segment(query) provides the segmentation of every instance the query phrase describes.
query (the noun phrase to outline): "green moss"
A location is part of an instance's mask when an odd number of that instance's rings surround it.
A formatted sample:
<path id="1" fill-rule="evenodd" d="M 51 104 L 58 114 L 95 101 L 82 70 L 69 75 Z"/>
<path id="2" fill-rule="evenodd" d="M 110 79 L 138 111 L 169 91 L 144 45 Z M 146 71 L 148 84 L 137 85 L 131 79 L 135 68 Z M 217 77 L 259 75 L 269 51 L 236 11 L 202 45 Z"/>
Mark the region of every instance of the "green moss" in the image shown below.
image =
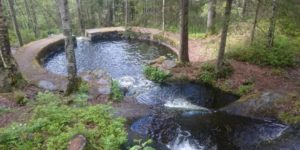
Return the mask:
<path id="1" fill-rule="evenodd" d="M 115 101 L 119 102 L 123 100 L 124 96 L 122 91 L 119 86 L 119 83 L 116 81 L 112 81 L 111 91 L 111 95 L 110 98 Z"/>
<path id="2" fill-rule="evenodd" d="M 148 66 L 147 65 L 144 69 L 144 74 L 146 78 L 153 81 L 157 83 L 163 83 L 171 76 L 170 74 L 163 71 L 156 67 Z"/>

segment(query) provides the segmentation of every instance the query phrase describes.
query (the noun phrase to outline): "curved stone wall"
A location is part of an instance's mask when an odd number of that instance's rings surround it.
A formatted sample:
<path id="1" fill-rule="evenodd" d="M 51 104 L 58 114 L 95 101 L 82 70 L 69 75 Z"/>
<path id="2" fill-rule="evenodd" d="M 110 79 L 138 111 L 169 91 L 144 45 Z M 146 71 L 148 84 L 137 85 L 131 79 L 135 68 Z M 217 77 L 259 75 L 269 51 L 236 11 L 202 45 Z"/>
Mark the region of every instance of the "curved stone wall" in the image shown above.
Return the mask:
<path id="1" fill-rule="evenodd" d="M 20 48 L 14 55 L 14 56 L 25 79 L 32 83 L 37 85 L 42 88 L 49 90 L 55 90 L 62 91 L 66 88 L 67 82 L 67 77 L 55 74 L 54 74 L 44 69 L 42 65 L 43 63 L 43 59 L 50 53 L 57 50 L 57 46 L 61 46 L 64 42 L 64 38 L 63 35 L 55 35 L 47 38 L 32 42 Z M 147 41 L 164 46 L 171 50 L 178 55 L 178 51 L 176 47 L 176 42 L 164 35 L 164 33 L 159 30 L 155 29 L 145 28 L 133 27 L 127 30 L 123 27 L 115 27 L 111 28 L 90 29 L 86 30 L 86 36 L 89 40 L 93 40 L 111 38 L 125 38 L 130 39 Z"/>

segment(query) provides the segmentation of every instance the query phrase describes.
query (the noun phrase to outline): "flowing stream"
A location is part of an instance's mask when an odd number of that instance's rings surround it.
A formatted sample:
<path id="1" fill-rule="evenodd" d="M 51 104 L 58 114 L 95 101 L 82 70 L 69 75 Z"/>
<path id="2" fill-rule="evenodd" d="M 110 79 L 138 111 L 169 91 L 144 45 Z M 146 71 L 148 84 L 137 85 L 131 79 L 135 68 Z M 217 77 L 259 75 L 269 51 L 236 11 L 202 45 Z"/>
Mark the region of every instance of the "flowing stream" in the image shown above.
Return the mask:
<path id="1" fill-rule="evenodd" d="M 215 111 L 219 108 L 236 100 L 236 96 L 207 87 L 201 85 L 190 83 L 170 83 L 162 85 L 156 84 L 146 79 L 143 75 L 143 67 L 147 62 L 160 56 L 165 56 L 169 59 L 175 59 L 175 55 L 170 51 L 164 47 L 155 45 L 145 42 L 136 41 L 116 40 L 90 42 L 82 40 L 78 40 L 78 45 L 75 51 L 77 60 L 78 72 L 91 71 L 99 69 L 107 71 L 115 80 L 118 80 L 126 96 L 132 96 L 136 98 L 138 103 L 153 106 L 153 111 L 150 115 L 130 121 L 129 134 L 129 139 L 142 138 L 146 139 L 151 138 L 155 141 L 152 146 L 158 149 L 185 150 L 220 149 L 250 149 L 261 143 L 273 140 L 280 136 L 288 127 L 278 123 L 230 115 Z M 62 75 L 66 75 L 66 61 L 62 46 L 54 52 L 48 55 L 44 61 L 44 67 L 51 72 Z"/>

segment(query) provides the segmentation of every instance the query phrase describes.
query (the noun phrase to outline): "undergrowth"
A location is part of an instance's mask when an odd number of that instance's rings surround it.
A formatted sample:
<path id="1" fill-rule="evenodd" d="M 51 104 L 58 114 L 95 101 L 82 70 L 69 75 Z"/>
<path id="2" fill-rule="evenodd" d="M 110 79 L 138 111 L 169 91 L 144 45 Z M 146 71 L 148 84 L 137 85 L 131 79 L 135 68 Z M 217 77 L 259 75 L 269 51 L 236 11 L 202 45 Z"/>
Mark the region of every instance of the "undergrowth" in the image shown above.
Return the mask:
<path id="1" fill-rule="evenodd" d="M 233 73 L 233 69 L 231 65 L 228 63 L 224 63 L 223 69 L 218 72 L 215 71 L 215 65 L 211 63 L 204 63 L 201 67 L 201 71 L 198 79 L 202 82 L 204 83 L 213 85 L 218 80 L 216 79 L 222 78 L 226 78 L 232 74 Z"/>
<path id="2" fill-rule="evenodd" d="M 33 106 L 32 116 L 30 120 L 25 123 L 15 123 L 5 128 L 0 128 L 0 149 L 24 149 L 37 150 L 41 149 L 56 150 L 62 150 L 67 149 L 68 141 L 78 134 L 84 135 L 88 140 L 86 149 L 95 149 L 112 150 L 119 149 L 121 144 L 123 144 L 126 140 L 126 133 L 124 127 L 124 119 L 120 118 L 114 118 L 111 114 L 111 108 L 107 105 L 96 105 L 92 106 L 77 104 L 79 100 L 74 100 L 70 106 L 69 99 L 73 99 L 75 98 L 80 99 L 80 102 L 88 100 L 83 93 L 78 93 L 71 98 L 67 98 L 59 95 L 48 92 L 44 93 L 38 93 L 36 100 L 29 105 Z"/>
<path id="3" fill-rule="evenodd" d="M 115 101 L 119 102 L 123 100 L 124 96 L 122 91 L 119 86 L 119 83 L 118 82 L 114 80 L 113 82 L 112 80 L 111 92 L 111 94 L 110 98 Z"/>
<path id="4" fill-rule="evenodd" d="M 271 48 L 266 48 L 266 46 L 261 42 L 257 42 L 250 46 L 239 46 L 229 51 L 227 54 L 228 57 L 231 58 L 241 61 L 249 62 L 257 65 L 264 66 L 271 66 L 277 68 L 290 67 L 295 65 L 297 54 L 298 56 L 300 52 L 299 45 L 298 41 L 291 41 L 287 38 L 282 36 L 275 41 L 275 45 Z"/>
<path id="5" fill-rule="evenodd" d="M 163 71 L 158 68 L 159 67 L 146 66 L 144 69 L 144 74 L 146 78 L 153 81 L 157 83 L 163 83 L 171 76 L 170 74 Z"/>

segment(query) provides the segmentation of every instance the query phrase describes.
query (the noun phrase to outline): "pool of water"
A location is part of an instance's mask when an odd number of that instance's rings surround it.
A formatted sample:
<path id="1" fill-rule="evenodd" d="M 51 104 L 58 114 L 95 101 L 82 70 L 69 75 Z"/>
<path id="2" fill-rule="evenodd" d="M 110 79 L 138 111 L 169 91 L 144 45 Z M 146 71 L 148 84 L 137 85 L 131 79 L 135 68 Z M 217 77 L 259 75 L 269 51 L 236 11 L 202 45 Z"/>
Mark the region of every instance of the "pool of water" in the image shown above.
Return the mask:
<path id="1" fill-rule="evenodd" d="M 76 61 L 78 72 L 91 71 L 95 70 L 100 69 L 107 71 L 113 78 L 117 78 L 125 76 L 132 76 L 136 77 L 141 75 L 143 70 L 143 66 L 150 60 L 152 60 L 161 56 L 165 56 L 169 58 L 175 58 L 175 54 L 171 51 L 162 46 L 158 46 L 147 42 L 136 41 L 120 40 L 116 40 L 91 42 L 77 39 L 77 47 L 75 50 Z M 44 61 L 44 67 L 51 72 L 56 74 L 67 75 L 66 58 L 65 53 L 62 46 L 53 53 L 47 56 Z"/>
<path id="2" fill-rule="evenodd" d="M 78 40 L 78 45 L 75 51 L 77 60 L 78 72 L 92 71 L 98 69 L 105 70 L 125 88 L 124 91 L 125 95 L 135 97 L 138 103 L 152 106 L 152 111 L 150 115 L 135 119 L 130 121 L 128 129 L 129 133 L 129 142 L 136 138 L 151 138 L 155 141 L 152 146 L 158 149 L 185 150 L 218 149 L 255 149 L 255 146 L 265 142 L 271 141 L 279 137 L 288 127 L 279 123 L 261 120 L 257 120 L 243 117 L 230 115 L 216 110 L 238 99 L 237 96 L 219 91 L 202 85 L 190 83 L 169 83 L 161 85 L 152 82 L 146 79 L 143 75 L 143 67 L 147 62 L 160 56 L 165 56 L 170 59 L 175 59 L 175 55 L 169 50 L 164 47 L 138 41 L 117 40 L 90 42 L 82 40 Z M 44 67 L 51 72 L 62 75 L 66 75 L 66 61 L 65 54 L 62 46 L 53 53 L 48 55 L 44 61 Z"/>

